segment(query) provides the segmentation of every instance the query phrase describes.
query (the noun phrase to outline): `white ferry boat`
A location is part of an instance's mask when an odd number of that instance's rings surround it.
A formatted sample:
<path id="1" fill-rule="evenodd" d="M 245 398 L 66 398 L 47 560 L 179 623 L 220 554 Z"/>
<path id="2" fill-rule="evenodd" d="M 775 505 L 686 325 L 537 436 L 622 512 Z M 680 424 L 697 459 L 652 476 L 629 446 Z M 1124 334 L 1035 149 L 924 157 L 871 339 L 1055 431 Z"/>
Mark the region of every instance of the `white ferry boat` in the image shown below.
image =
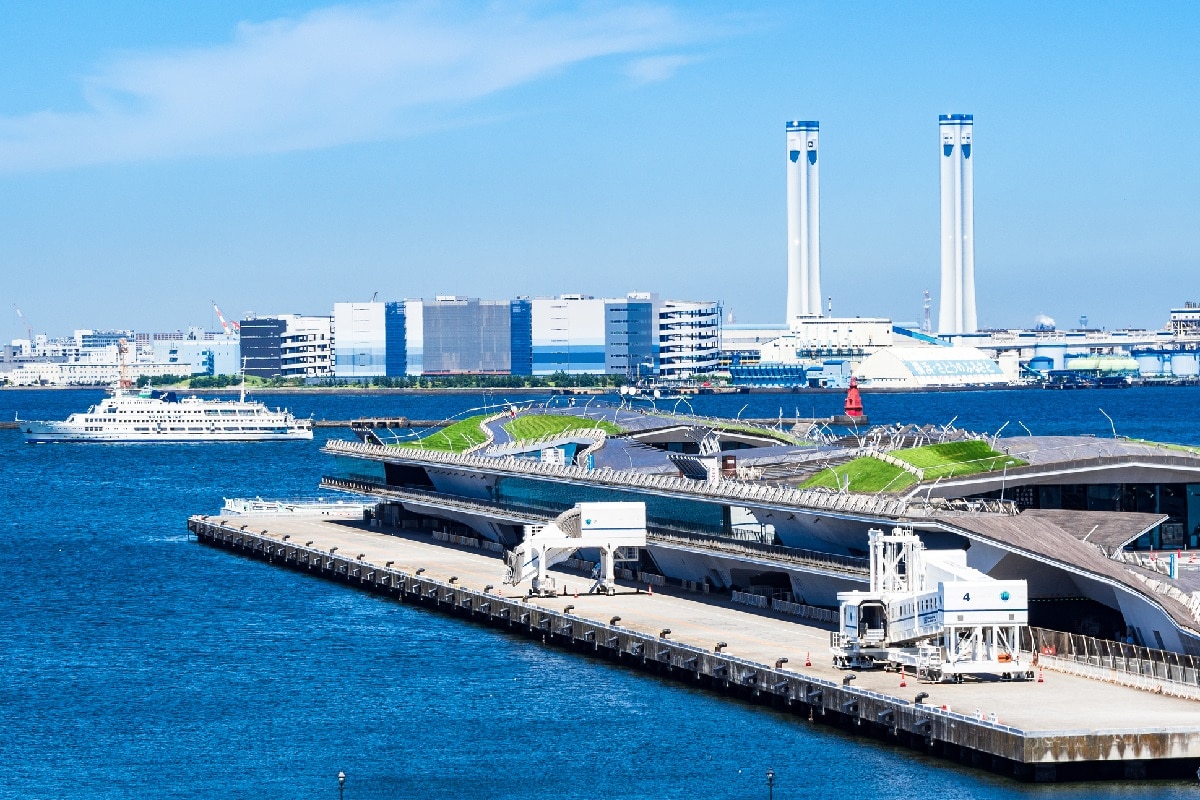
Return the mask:
<path id="1" fill-rule="evenodd" d="M 260 402 L 246 400 L 244 389 L 238 400 L 211 400 L 194 396 L 180 397 L 173 391 L 145 389 L 135 393 L 118 386 L 113 388 L 109 397 L 84 412 L 71 414 L 65 421 L 26 421 L 20 423 L 27 443 L 64 442 L 165 442 L 311 440 L 313 436 L 312 420 L 297 419 L 286 409 L 270 409 Z"/>

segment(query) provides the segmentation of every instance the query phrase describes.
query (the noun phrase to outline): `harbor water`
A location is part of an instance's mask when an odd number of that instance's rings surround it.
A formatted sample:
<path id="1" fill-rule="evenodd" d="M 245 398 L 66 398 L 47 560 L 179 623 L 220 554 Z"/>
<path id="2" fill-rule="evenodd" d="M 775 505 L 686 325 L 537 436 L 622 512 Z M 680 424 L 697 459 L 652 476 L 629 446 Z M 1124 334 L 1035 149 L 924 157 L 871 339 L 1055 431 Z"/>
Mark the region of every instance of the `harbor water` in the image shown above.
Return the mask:
<path id="1" fill-rule="evenodd" d="M 336 798 L 338 771 L 346 772 L 345 798 L 485 798 L 492 800 L 623 798 L 766 798 L 766 770 L 775 770 L 775 798 L 851 797 L 890 798 L 1192 798 L 1200 791 L 1194 783 L 1026 785 L 715 696 L 199 545 L 185 531 L 189 513 L 217 513 L 224 497 L 317 497 L 316 485 L 332 464 L 318 449 L 328 437 L 351 438 L 348 430 L 319 428 L 313 442 L 26 446 L 17 430 L 0 430 L 5 487 L 0 532 L 2 646 L 0 752 L 0 798 Z M 1006 433 L 1122 435 L 1200 445 L 1200 388 L 1145 388 L 1108 391 L 1018 391 L 865 395 L 871 422 L 936 423 Z M 321 419 L 400 415 L 435 420 L 482 403 L 481 395 L 261 394 L 257 399 Z M 702 397 L 689 401 L 697 413 L 761 418 L 827 416 L 840 409 L 841 397 L 832 393 Z M 64 418 L 101 398 L 99 391 L 0 391 L 0 419 Z"/>

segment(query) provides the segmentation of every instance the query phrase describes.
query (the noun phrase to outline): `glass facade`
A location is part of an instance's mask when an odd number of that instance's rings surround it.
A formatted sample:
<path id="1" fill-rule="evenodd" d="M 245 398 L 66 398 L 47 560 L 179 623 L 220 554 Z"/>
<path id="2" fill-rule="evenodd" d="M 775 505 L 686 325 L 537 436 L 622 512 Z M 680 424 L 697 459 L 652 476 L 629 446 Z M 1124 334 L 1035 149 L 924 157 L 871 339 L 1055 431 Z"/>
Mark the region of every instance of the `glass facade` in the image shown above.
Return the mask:
<path id="1" fill-rule="evenodd" d="M 286 320 L 279 318 L 259 318 L 240 321 L 241 343 L 241 353 L 247 375 L 268 379 L 280 376 L 282 372 L 282 336 L 288 326 Z"/>
<path id="2" fill-rule="evenodd" d="M 529 300 L 519 299 L 511 302 L 510 307 L 510 374 L 515 375 L 531 376 L 533 372 L 532 317 L 532 304 Z"/>
<path id="3" fill-rule="evenodd" d="M 512 339 L 510 302 L 506 301 L 480 301 L 476 299 L 454 298 L 425 302 L 423 313 L 423 373 L 427 375 L 471 374 L 506 374 L 510 372 Z"/>
<path id="4" fill-rule="evenodd" d="M 659 371 L 658 350 L 655 332 L 655 311 L 653 301 L 606 301 L 605 306 L 605 371 L 609 374 L 621 374 L 632 380 L 656 377 Z"/>
<path id="5" fill-rule="evenodd" d="M 134 335 L 132 331 L 122 330 L 120 331 L 85 331 L 80 334 L 79 341 L 80 347 L 87 349 L 97 349 L 119 345 L 122 339 L 130 342 L 134 341 Z"/>
<path id="6" fill-rule="evenodd" d="M 1169 515 L 1169 520 L 1145 534 L 1129 547 L 1139 549 L 1192 549 L 1200 547 L 1200 484 L 1164 483 L 1128 483 L 1124 484 L 1070 484 L 1014 487 L 1005 491 L 1005 498 L 1014 501 L 1021 508 L 1135 512 Z M 1000 491 L 987 493 L 986 497 L 999 498 Z"/>
<path id="7" fill-rule="evenodd" d="M 648 522 L 666 527 L 687 529 L 702 533 L 717 534 L 728 533 L 730 529 L 729 515 L 726 507 L 718 503 L 707 503 L 594 486 L 569 485 L 518 477 L 505 477 L 498 478 L 494 500 L 519 507 L 523 506 L 545 510 L 562 511 L 573 507 L 577 502 L 607 502 L 636 500 L 645 502 Z"/>
<path id="8" fill-rule="evenodd" d="M 385 375 L 389 377 L 400 377 L 405 375 L 407 370 L 406 325 L 405 302 L 390 302 L 385 304 Z"/>

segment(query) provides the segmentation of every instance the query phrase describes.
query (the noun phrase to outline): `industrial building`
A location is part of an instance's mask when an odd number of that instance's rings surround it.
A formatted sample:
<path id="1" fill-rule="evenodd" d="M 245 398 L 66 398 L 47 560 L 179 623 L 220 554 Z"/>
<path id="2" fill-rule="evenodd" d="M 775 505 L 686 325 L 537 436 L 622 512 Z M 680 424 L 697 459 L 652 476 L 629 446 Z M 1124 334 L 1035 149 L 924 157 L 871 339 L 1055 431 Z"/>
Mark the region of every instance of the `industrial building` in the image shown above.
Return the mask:
<path id="1" fill-rule="evenodd" d="M 145 344 L 141 333 L 137 337 L 138 351 L 148 350 L 153 353 L 154 357 L 176 367 L 173 374 L 182 376 L 203 375 L 235 375 L 241 370 L 240 353 L 240 337 L 234 333 L 210 332 L 198 327 L 191 327 L 185 332 L 147 334 Z"/>
<path id="2" fill-rule="evenodd" d="M 247 318 L 238 323 L 241 333 L 241 354 L 246 375 L 269 379 L 283 377 L 288 378 L 327 379 L 333 375 L 332 317 L 286 314 L 273 316 Z"/>
<path id="3" fill-rule="evenodd" d="M 992 358 L 982 351 L 967 347 L 889 347 L 880 349 L 863 359 L 854 372 L 864 388 L 895 388 L 916 389 L 973 386 L 1002 385 L 1009 383 L 1011 379 Z"/>
<path id="4" fill-rule="evenodd" d="M 408 300 L 403 304 L 408 375 L 513 374 L 514 362 L 523 370 L 529 361 L 530 318 L 527 301 L 490 301 L 446 295 L 431 300 Z"/>
<path id="5" fill-rule="evenodd" d="M 1017 378 L 1015 366 L 1007 371 L 978 351 L 967 348 L 958 353 L 946 345 L 970 342 L 948 341 L 893 325 L 891 319 L 823 316 L 820 290 L 819 127 L 816 121 L 786 123 L 787 236 L 787 330 L 770 339 L 761 326 L 742 326 L 745 330 L 731 330 L 722 347 L 721 362 L 728 365 L 734 384 L 748 386 L 836 386 L 848 378 L 847 364 L 864 380 L 864 385 L 907 387 L 1006 383 Z M 972 150 L 973 115 L 953 114 L 939 116 L 941 143 L 941 254 L 942 284 L 939 332 L 950 337 L 967 337 L 977 330 L 974 277 Z"/>
<path id="6" fill-rule="evenodd" d="M 689 379 L 697 375 L 709 374 L 716 370 L 718 364 L 721 311 L 718 303 L 704 302 L 663 301 L 658 312 L 659 344 L 659 374 L 666 379 Z"/>
<path id="7" fill-rule="evenodd" d="M 533 375 L 546 376 L 560 372 L 571 374 L 606 374 L 606 300 L 579 294 L 564 294 L 554 297 L 536 297 L 531 299 L 532 323 Z"/>
<path id="8" fill-rule="evenodd" d="M 361 303 L 339 302 L 333 305 L 334 367 L 334 378 L 349 380 L 387 376 L 386 344 L 387 338 L 385 304 L 376 302 Z"/>
<path id="9" fill-rule="evenodd" d="M 289 320 L 287 327 L 280 337 L 280 376 L 284 378 L 303 378 L 307 380 L 321 380 L 330 378 L 333 372 L 332 319 L 326 316 L 297 316 Z"/>
<path id="10" fill-rule="evenodd" d="M 721 313 L 717 302 L 662 300 L 655 293 L 633 292 L 622 298 L 599 298 L 577 294 L 532 299 L 533 374 L 545 376 L 560 372 L 569 374 L 622 375 L 631 380 L 654 378 L 684 379 L 715 371 L 719 364 Z"/>

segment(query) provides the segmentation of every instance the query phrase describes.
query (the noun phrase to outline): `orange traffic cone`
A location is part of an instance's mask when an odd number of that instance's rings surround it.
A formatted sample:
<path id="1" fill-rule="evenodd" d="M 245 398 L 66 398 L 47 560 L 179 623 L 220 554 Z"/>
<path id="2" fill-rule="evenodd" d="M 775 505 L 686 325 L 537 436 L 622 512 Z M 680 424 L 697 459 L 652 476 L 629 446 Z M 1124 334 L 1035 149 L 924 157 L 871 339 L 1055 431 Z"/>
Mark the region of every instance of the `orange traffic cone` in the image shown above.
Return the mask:
<path id="1" fill-rule="evenodd" d="M 905 688 L 907 685 L 906 680 L 905 669 L 902 664 L 900 674 L 900 688 Z"/>
<path id="2" fill-rule="evenodd" d="M 652 584 L 648 584 L 648 594 L 652 596 L 653 594 L 653 588 Z"/>
<path id="3" fill-rule="evenodd" d="M 807 653 L 806 656 L 806 660 L 805 665 L 806 667 L 810 667 L 812 666 L 811 657 L 811 653 Z"/>
<path id="4" fill-rule="evenodd" d="M 1042 683 L 1044 682 L 1043 671 L 1040 667 L 1038 673 L 1037 681 L 1038 683 Z"/>

